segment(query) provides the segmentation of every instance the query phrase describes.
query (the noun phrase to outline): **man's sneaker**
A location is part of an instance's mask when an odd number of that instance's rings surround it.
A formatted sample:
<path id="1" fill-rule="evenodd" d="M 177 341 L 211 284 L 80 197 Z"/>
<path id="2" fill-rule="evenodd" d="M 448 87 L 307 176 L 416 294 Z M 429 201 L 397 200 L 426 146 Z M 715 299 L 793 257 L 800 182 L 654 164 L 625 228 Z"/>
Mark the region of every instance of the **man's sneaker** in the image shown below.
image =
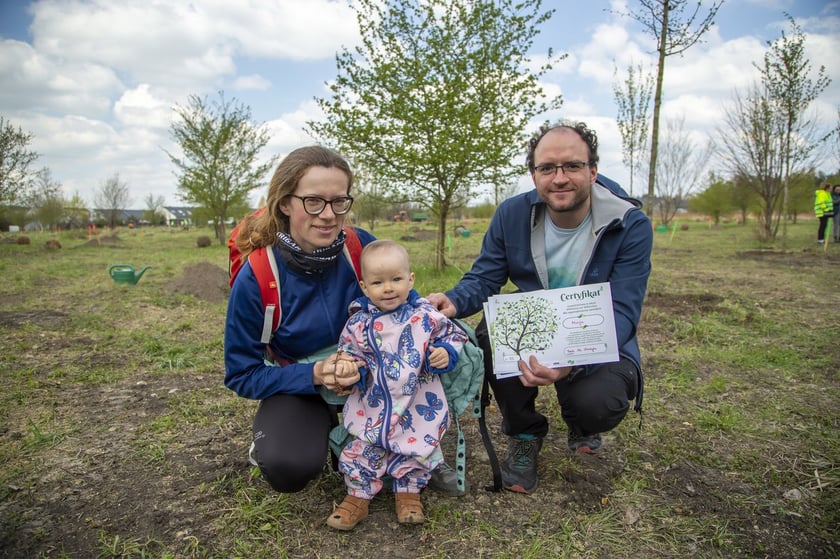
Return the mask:
<path id="1" fill-rule="evenodd" d="M 591 435 L 580 435 L 571 430 L 568 432 L 568 447 L 572 452 L 576 452 L 589 454 L 593 454 L 601 447 L 602 443 L 601 435 L 596 433 Z"/>
<path id="2" fill-rule="evenodd" d="M 503 487 L 508 490 L 528 494 L 535 490 L 537 483 L 537 458 L 542 445 L 543 439 L 532 435 L 518 435 L 510 438 L 507 456 L 501 464 L 501 474 Z"/>
<path id="3" fill-rule="evenodd" d="M 458 488 L 458 478 L 456 470 L 443 461 L 438 467 L 433 470 L 429 481 L 427 487 L 437 492 L 450 496 L 461 496 L 465 494 L 468 488 L 466 478 L 464 480 L 464 489 Z"/>

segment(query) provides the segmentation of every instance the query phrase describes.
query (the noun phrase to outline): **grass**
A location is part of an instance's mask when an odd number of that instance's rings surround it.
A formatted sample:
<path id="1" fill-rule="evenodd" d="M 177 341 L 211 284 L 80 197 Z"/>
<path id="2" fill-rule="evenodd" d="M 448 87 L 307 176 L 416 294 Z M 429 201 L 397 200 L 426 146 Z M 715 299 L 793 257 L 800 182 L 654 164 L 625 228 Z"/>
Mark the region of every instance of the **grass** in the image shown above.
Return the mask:
<path id="1" fill-rule="evenodd" d="M 655 234 L 653 267 L 640 334 L 646 377 L 644 422 L 634 414 L 607 435 L 608 454 L 593 466 L 563 452 L 564 426 L 550 389 L 540 392 L 539 401 L 553 429 L 541 456 L 539 492 L 529 497 L 482 492 L 489 474 L 474 420 L 465 420 L 471 493 L 462 499 L 426 497 L 427 523 L 412 530 L 395 525 L 390 494 L 375 499 L 372 516 L 350 534 L 335 534 L 322 525 L 331 504 L 344 493 L 340 480 L 328 475 L 296 495 L 277 495 L 244 460 L 255 403 L 240 399 L 222 386 L 224 301 L 212 302 L 174 291 L 172 285 L 189 265 L 209 262 L 226 271 L 227 247 L 220 245 L 196 249 L 196 238 L 208 231 L 120 230 L 118 242 L 89 246 L 87 237 L 77 233 L 33 234 L 31 245 L 0 243 L 0 380 L 0 557 L 331 557 L 335 556 L 442 557 L 837 557 L 840 550 L 835 530 L 840 521 L 840 443 L 837 407 L 840 395 L 840 245 L 817 247 L 813 219 L 789 225 L 788 251 L 758 243 L 751 225 L 710 227 L 706 222 L 685 218 L 688 229 Z M 375 235 L 403 241 L 411 255 L 420 294 L 445 290 L 456 282 L 478 253 L 486 222 L 473 222 L 470 237 L 453 236 L 448 270 L 432 270 L 432 225 L 381 225 Z M 107 275 L 110 264 L 153 265 L 135 286 L 115 285 Z M 498 453 L 504 453 L 496 412 L 490 411 Z M 54 252 L 43 249 L 47 238 L 58 238 L 64 248 Z"/>

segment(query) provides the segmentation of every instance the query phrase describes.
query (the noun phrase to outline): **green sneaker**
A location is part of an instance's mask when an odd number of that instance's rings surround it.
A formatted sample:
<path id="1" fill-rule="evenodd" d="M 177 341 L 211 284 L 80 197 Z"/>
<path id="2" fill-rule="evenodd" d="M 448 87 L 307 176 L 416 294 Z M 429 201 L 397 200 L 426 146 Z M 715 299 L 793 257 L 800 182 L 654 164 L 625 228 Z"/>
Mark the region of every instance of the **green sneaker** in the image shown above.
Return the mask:
<path id="1" fill-rule="evenodd" d="M 602 442 L 601 435 L 597 433 L 590 435 L 581 435 L 569 429 L 568 438 L 568 448 L 573 452 L 589 454 L 593 454 L 601 448 Z"/>
<path id="2" fill-rule="evenodd" d="M 534 491 L 537 485 L 537 458 L 542 445 L 543 439 L 532 435 L 519 435 L 509 438 L 509 446 L 507 455 L 501 465 L 502 484 L 505 489 L 516 492 L 528 494 Z"/>

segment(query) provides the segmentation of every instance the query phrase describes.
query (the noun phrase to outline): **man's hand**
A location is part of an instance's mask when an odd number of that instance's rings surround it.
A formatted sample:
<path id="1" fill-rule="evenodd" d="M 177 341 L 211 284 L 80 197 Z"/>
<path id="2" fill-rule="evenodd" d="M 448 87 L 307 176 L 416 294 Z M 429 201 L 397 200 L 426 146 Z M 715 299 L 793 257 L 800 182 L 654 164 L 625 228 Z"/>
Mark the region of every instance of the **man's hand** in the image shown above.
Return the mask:
<path id="1" fill-rule="evenodd" d="M 441 293 L 431 293 L 426 297 L 435 308 L 445 316 L 448 318 L 452 318 L 456 316 L 457 310 L 455 306 L 445 294 Z"/>
<path id="2" fill-rule="evenodd" d="M 533 387 L 549 385 L 568 376 L 570 374 L 572 367 L 551 368 L 543 366 L 537 361 L 536 357 L 531 355 L 527 364 L 523 359 L 518 362 L 518 367 L 521 373 L 520 380 L 524 386 Z"/>

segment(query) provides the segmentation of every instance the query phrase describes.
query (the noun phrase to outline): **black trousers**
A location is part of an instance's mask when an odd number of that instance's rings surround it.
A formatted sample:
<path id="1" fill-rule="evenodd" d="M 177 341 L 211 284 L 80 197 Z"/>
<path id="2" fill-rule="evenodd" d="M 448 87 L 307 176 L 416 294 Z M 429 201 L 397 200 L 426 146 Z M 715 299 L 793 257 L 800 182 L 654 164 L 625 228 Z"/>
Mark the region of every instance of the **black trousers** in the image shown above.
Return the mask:
<path id="1" fill-rule="evenodd" d="M 255 457 L 264 477 L 274 490 L 283 493 L 298 492 L 323 472 L 329 450 L 328 439 L 330 430 L 337 425 L 337 409 L 328 404 L 318 395 L 275 394 L 261 402 L 254 418 L 253 433 L 255 448 Z"/>
<path id="2" fill-rule="evenodd" d="M 562 417 L 570 430 L 580 435 L 590 435 L 611 430 L 623 420 L 629 409 L 629 401 L 635 399 L 638 391 L 640 371 L 630 359 L 622 358 L 618 362 L 587 366 L 572 377 L 557 381 L 554 385 Z M 527 434 L 543 437 L 548 433 L 548 422 L 545 416 L 536 410 L 535 403 L 539 388 L 523 386 L 518 376 L 500 380 L 492 372 L 492 352 L 485 322 L 483 318 L 475 332 L 485 357 L 485 375 L 488 379 L 502 416 L 502 431 L 509 436 Z"/>
<path id="3" fill-rule="evenodd" d="M 819 218 L 818 231 L 817 240 L 825 240 L 825 232 L 827 227 L 828 221 L 833 217 L 828 215 L 824 215 Z"/>

